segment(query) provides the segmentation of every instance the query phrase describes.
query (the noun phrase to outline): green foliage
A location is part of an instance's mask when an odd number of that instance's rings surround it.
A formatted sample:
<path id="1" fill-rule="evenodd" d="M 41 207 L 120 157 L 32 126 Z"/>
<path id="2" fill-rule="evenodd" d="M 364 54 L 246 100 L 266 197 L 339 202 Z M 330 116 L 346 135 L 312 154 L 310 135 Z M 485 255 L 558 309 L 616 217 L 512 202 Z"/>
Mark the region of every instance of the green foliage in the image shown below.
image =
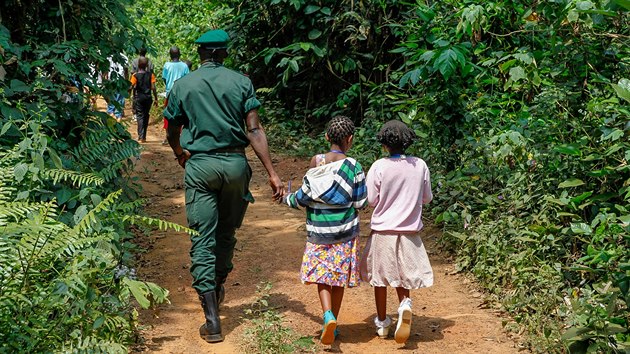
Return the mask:
<path id="1" fill-rule="evenodd" d="M 395 0 L 380 1 L 342 2 L 328 0 L 312 3 L 302 0 L 267 0 L 256 2 L 230 3 L 239 10 L 234 13 L 229 28 L 233 35 L 231 50 L 240 69 L 249 74 L 257 87 L 273 88 L 275 96 L 281 99 L 281 108 L 297 121 L 304 121 L 307 128 L 320 127 L 333 115 L 342 113 L 359 120 L 362 116 L 367 94 L 363 86 L 371 82 L 380 83 L 389 82 L 388 71 L 403 62 L 388 51 L 395 45 L 396 30 L 385 25 L 397 16 L 399 9 L 411 7 Z M 392 64 L 376 70 L 377 65 L 384 62 Z"/>
<path id="2" fill-rule="evenodd" d="M 104 195 L 99 193 L 118 186 L 97 178 L 100 190 L 94 190 L 94 179 L 79 177 L 100 175 L 92 163 L 89 172 L 55 170 L 47 145 L 43 147 L 32 142 L 46 143 L 47 139 L 41 128 L 46 122 L 38 121 L 38 116 L 33 116 L 28 125 L 13 120 L 21 129 L 16 129 L 24 138 L 14 149 L 0 153 L 0 226 L 3 230 L 0 245 L 3 256 L 0 262 L 0 320 L 5 325 L 0 332 L 3 351 L 49 352 L 67 348 L 96 350 L 108 346 L 108 351 L 125 352 L 124 344 L 129 343 L 134 335 L 136 316 L 130 301 L 132 295 L 139 305 L 146 308 L 165 301 L 168 293 L 154 284 L 134 280 L 134 271 L 125 265 L 130 257 L 128 240 L 133 236 L 128 230 L 131 225 L 155 225 L 186 231 L 190 230 L 170 223 L 136 215 L 139 203 L 122 201 L 123 188 Z M 110 144 L 111 150 L 103 153 L 113 156 L 111 152 L 118 151 L 116 144 Z M 65 163 L 70 165 L 81 162 L 70 159 Z"/>
<path id="3" fill-rule="evenodd" d="M 627 207 L 630 197 L 629 163 L 630 36 L 629 9 L 625 1 L 482 2 L 454 1 L 405 3 L 396 1 L 328 2 L 309 3 L 301 0 L 271 0 L 240 5 L 232 24 L 240 67 L 251 74 L 256 86 L 267 88 L 264 105 L 271 131 L 279 135 L 270 141 L 308 156 L 326 147 L 320 133 L 324 122 L 337 112 L 351 115 L 359 125 L 351 154 L 368 165 L 382 154 L 374 136 L 385 120 L 399 119 L 410 125 L 421 139 L 408 151 L 424 158 L 431 168 L 436 198 L 431 208 L 438 223 L 444 224 L 443 246 L 457 254 L 461 270 L 474 272 L 483 286 L 512 314 L 518 328 L 531 334 L 527 341 L 531 349 L 542 352 L 570 350 L 596 352 L 627 350 L 629 330 L 627 275 L 629 218 Z"/>
<path id="4" fill-rule="evenodd" d="M 486 288 L 496 295 L 518 324 L 534 334 L 529 341 L 533 349 L 561 351 L 565 344 L 575 350 L 625 351 L 628 344 L 628 315 L 627 290 L 615 281 L 626 276 L 618 267 L 629 259 L 627 216 L 628 193 L 627 164 L 629 114 L 624 102 L 623 77 L 628 77 L 627 14 L 611 3 L 567 2 L 566 8 L 546 2 L 531 8 L 518 4 L 500 7 L 498 2 L 465 7 L 454 14 L 421 7 L 421 11 L 442 15 L 410 20 L 413 28 L 424 26 L 430 35 L 419 40 L 413 33 L 402 43 L 400 52 L 408 58 L 408 72 L 400 79 L 401 87 L 414 87 L 419 98 L 412 107 L 420 113 L 406 121 L 430 137 L 441 134 L 442 138 L 428 139 L 429 148 L 424 147 L 418 152 L 428 160 L 435 174 L 437 218 L 448 229 L 442 244 L 458 253 L 461 270 L 471 270 Z M 472 49 L 468 53 L 462 51 L 466 64 L 449 54 L 452 65 L 436 62 L 444 40 Z M 602 248 L 617 250 L 595 272 L 578 271 L 588 257 Z M 573 327 L 561 338 L 565 326 Z M 438 107 L 432 113 L 426 107 Z"/>
<path id="5" fill-rule="evenodd" d="M 147 34 L 146 46 L 150 52 L 150 56 L 156 66 L 156 77 L 161 74 L 161 68 L 164 63 L 170 60 L 169 49 L 173 46 L 179 47 L 181 52 L 182 60 L 190 60 L 196 67 L 199 63 L 197 52 L 197 46 L 193 43 L 199 36 L 209 30 L 220 27 L 232 10 L 224 5 L 223 2 L 211 1 L 157 0 L 136 0 L 130 10 L 137 25 L 143 28 Z"/>
<path id="6" fill-rule="evenodd" d="M 261 282 L 257 287 L 256 293 L 258 297 L 244 313 L 249 317 L 246 332 L 246 339 L 245 346 L 247 350 L 259 353 L 292 353 L 299 352 L 303 353 L 315 351 L 315 346 L 310 337 L 298 337 L 296 333 L 289 328 L 283 325 L 283 317 L 270 305 L 272 284 L 268 282 Z"/>
<path id="7" fill-rule="evenodd" d="M 108 72 L 111 60 L 122 62 L 121 52 L 131 52 L 142 44 L 141 35 L 125 12 L 129 2 L 122 0 L 110 0 L 98 2 L 77 0 L 48 3 L 21 0 L 1 2 L 0 8 L 0 191 L 0 288 L 0 352 L 125 352 L 134 339 L 137 319 L 134 303 L 146 308 L 167 301 L 168 292 L 154 284 L 135 279 L 135 271 L 132 267 L 132 224 L 191 231 L 178 225 L 138 215 L 143 202 L 137 200 L 137 188 L 131 176 L 133 161 L 139 156 L 140 148 L 131 138 L 124 127 L 103 113 L 92 111 L 91 98 L 97 94 L 107 98 L 117 92 L 126 91 L 128 83 L 123 77 L 113 77 L 98 84 L 99 72 Z"/>

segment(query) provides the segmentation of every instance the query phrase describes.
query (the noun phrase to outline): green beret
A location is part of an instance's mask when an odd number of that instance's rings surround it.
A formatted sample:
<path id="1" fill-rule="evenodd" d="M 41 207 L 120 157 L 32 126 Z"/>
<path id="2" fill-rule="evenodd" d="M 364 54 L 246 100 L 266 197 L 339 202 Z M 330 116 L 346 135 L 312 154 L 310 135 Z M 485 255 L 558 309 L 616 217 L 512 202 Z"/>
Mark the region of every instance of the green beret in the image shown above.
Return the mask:
<path id="1" fill-rule="evenodd" d="M 229 40 L 228 34 L 224 30 L 218 29 L 216 30 L 211 30 L 205 33 L 198 38 L 195 43 L 204 48 L 211 49 L 223 49 L 227 48 L 227 44 Z"/>

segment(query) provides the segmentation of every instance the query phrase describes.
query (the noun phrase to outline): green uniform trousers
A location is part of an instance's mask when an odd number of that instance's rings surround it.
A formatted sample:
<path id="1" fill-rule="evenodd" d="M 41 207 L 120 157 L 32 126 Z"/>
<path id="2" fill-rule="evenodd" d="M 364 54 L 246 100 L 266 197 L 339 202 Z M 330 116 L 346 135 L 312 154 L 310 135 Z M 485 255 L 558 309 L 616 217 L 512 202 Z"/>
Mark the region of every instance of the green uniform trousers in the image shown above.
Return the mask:
<path id="1" fill-rule="evenodd" d="M 191 262 L 191 271 L 193 278 L 193 286 L 199 294 L 214 290 L 227 278 L 228 274 L 233 268 L 232 259 L 236 243 L 235 232 L 236 228 L 240 227 L 249 202 L 253 202 L 253 198 L 250 193 L 248 188 L 251 177 L 251 169 L 244 154 L 238 153 L 210 153 L 206 154 L 195 154 L 186 162 L 185 171 L 185 194 L 186 210 L 189 227 L 200 233 L 191 237 L 192 245 L 190 250 Z"/>

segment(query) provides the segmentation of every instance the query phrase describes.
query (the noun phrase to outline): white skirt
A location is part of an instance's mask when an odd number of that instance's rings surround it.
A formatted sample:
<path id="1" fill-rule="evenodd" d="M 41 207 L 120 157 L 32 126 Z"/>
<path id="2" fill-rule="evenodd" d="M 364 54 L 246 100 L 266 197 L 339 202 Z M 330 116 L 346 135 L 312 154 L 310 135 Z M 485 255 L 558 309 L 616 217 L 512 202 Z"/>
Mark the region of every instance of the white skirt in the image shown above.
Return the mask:
<path id="1" fill-rule="evenodd" d="M 360 265 L 361 279 L 373 286 L 382 287 L 388 286 L 409 289 L 415 289 L 433 286 L 433 273 L 426 250 L 419 233 L 412 234 L 408 233 L 380 233 L 376 231 L 372 231 L 361 257 Z"/>

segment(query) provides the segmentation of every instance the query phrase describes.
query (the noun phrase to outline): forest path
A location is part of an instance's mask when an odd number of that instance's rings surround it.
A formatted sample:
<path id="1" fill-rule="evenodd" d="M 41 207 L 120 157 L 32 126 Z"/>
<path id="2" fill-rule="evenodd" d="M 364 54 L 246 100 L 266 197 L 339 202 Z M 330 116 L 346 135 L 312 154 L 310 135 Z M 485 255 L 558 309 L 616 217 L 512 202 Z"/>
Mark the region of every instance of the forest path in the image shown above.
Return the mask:
<path id="1" fill-rule="evenodd" d="M 384 340 L 376 337 L 373 322 L 375 311 L 372 288 L 364 283 L 360 286 L 346 291 L 338 322 L 341 335 L 332 346 L 322 346 L 318 340 L 321 327 L 321 311 L 315 286 L 300 284 L 299 271 L 305 241 L 304 212 L 273 203 L 264 169 L 252 152 L 247 151 L 254 177 L 249 188 L 257 201 L 249 207 L 243 226 L 237 232 L 238 241 L 234 261 L 235 267 L 226 284 L 226 297 L 221 309 L 222 328 L 225 341 L 210 345 L 199 338 L 198 329 L 204 318 L 198 298 L 191 284 L 189 249 L 191 243 L 185 233 L 154 231 L 135 240 L 148 251 L 138 259 L 138 273 L 141 278 L 155 282 L 169 290 L 171 304 L 160 305 L 157 317 L 153 311 L 140 311 L 141 343 L 135 350 L 168 353 L 244 353 L 244 329 L 247 325 L 244 312 L 257 299 L 256 288 L 262 282 L 273 283 L 269 299 L 270 306 L 283 316 L 285 325 L 301 335 L 312 338 L 317 352 L 370 353 L 406 352 L 413 353 L 517 353 L 516 344 L 502 330 L 502 319 L 496 311 L 483 308 L 483 298 L 463 276 L 451 274 L 454 267 L 439 251 L 435 244 L 440 232 L 436 227 L 427 227 L 423 234 L 435 275 L 435 285 L 429 288 L 412 291 L 413 311 L 412 334 L 406 345 L 399 345 L 391 338 Z M 186 225 L 182 169 L 177 165 L 170 147 L 161 145 L 164 135 L 160 122 L 149 126 L 147 141 L 134 171 L 143 187 L 142 197 L 148 200 L 146 211 L 148 215 Z M 286 181 L 290 178 L 298 182 L 308 166 L 308 160 L 274 155 L 274 163 L 281 178 Z M 369 229 L 369 210 L 362 213 L 361 246 L 365 245 Z M 395 318 L 397 306 L 394 289 L 388 289 L 388 313 Z M 128 109 L 125 123 L 135 138 L 136 123 L 130 121 L 131 113 Z"/>

